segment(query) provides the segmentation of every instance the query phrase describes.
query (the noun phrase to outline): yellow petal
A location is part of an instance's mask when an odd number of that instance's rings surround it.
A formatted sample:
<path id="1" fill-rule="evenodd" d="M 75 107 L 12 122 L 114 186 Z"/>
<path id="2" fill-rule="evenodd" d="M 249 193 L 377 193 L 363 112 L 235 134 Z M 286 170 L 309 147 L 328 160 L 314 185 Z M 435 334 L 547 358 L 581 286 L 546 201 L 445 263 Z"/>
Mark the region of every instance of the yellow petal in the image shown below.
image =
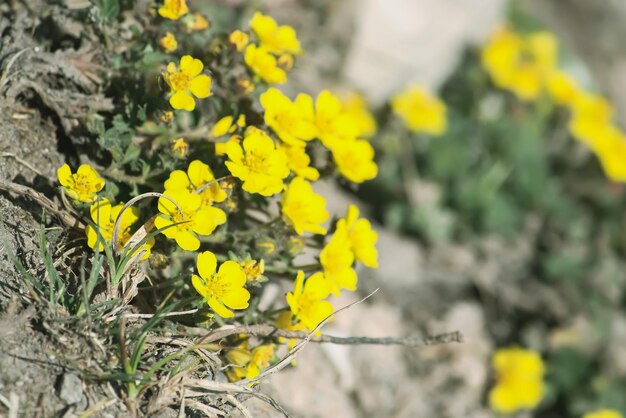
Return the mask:
<path id="1" fill-rule="evenodd" d="M 190 185 L 189 179 L 187 175 L 184 171 L 180 170 L 176 170 L 171 172 L 169 178 L 165 181 L 164 186 L 165 190 L 188 190 Z"/>
<path id="2" fill-rule="evenodd" d="M 193 286 L 196 290 L 203 298 L 208 299 L 211 295 L 208 289 L 204 280 L 200 277 L 194 274 L 192 276 L 192 284 Z"/>
<path id="3" fill-rule="evenodd" d="M 234 317 L 234 313 L 230 310 L 225 307 L 222 303 L 215 298 L 210 298 L 208 301 L 209 306 L 213 309 L 216 314 L 224 318 L 230 318 Z"/>
<path id="4" fill-rule="evenodd" d="M 193 185 L 195 190 L 196 189 L 209 182 L 214 180 L 214 176 L 209 166 L 201 161 L 197 160 L 193 160 L 189 165 L 187 172 L 192 185 Z"/>
<path id="5" fill-rule="evenodd" d="M 174 239 L 178 233 L 178 229 L 177 226 L 171 226 L 175 223 L 169 219 L 164 217 L 163 215 L 158 215 L 155 219 L 154 223 L 156 228 L 163 234 L 170 239 Z"/>
<path id="6" fill-rule="evenodd" d="M 68 164 L 64 164 L 64 165 L 60 167 L 57 171 L 57 175 L 59 182 L 62 186 L 69 187 L 70 185 L 70 180 L 72 176 L 72 173 L 70 168 Z"/>
<path id="7" fill-rule="evenodd" d="M 192 111 L 195 109 L 195 101 L 192 96 L 192 95 L 185 91 L 178 91 L 170 98 L 169 103 L 174 109 Z"/>
<path id="8" fill-rule="evenodd" d="M 211 92 L 210 91 L 211 86 L 212 82 L 211 78 L 207 75 L 199 75 L 191 80 L 190 89 L 193 95 L 199 98 L 205 98 L 209 96 Z"/>
<path id="9" fill-rule="evenodd" d="M 198 255 L 197 260 L 197 265 L 198 271 L 201 277 L 209 279 L 216 272 L 217 262 L 216 256 L 212 252 L 208 251 L 204 251 Z"/>
<path id="10" fill-rule="evenodd" d="M 249 291 L 244 288 L 237 288 L 232 291 L 226 294 L 222 299 L 223 303 L 228 307 L 232 309 L 244 309 L 248 308 L 249 304 L 250 295 Z"/>
<path id="11" fill-rule="evenodd" d="M 184 73 L 190 77 L 194 77 L 198 75 L 202 72 L 203 68 L 203 63 L 198 59 L 196 59 L 189 55 L 186 55 L 181 58 L 180 63 L 180 70 Z"/>
<path id="12" fill-rule="evenodd" d="M 205 207 L 200 209 L 194 217 L 194 224 L 192 228 L 193 231 L 200 235 L 210 235 L 214 231 L 216 227 L 225 223 L 226 221 L 226 215 L 224 211 L 215 207 Z"/>
<path id="13" fill-rule="evenodd" d="M 228 280 L 228 283 L 236 287 L 241 287 L 245 284 L 247 279 L 245 273 L 239 263 L 232 261 L 233 260 L 228 260 L 221 265 L 219 269 L 218 275 Z"/>
<path id="14" fill-rule="evenodd" d="M 200 245 L 200 242 L 196 235 L 191 232 L 187 230 L 178 230 L 175 239 L 178 245 L 184 250 L 190 251 L 194 251 L 198 249 Z"/>

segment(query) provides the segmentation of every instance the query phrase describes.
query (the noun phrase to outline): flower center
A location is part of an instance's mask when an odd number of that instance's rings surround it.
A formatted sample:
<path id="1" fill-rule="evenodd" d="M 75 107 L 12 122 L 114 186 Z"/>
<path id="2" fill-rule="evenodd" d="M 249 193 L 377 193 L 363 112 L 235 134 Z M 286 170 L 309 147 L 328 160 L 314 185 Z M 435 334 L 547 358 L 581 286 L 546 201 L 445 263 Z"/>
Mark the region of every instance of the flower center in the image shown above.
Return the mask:
<path id="1" fill-rule="evenodd" d="M 259 173 L 267 174 L 270 167 L 270 163 L 267 155 L 258 154 L 253 152 L 248 152 L 246 155 L 246 165 L 252 172 Z"/>
<path id="2" fill-rule="evenodd" d="M 72 175 L 72 178 L 74 185 L 73 189 L 80 194 L 88 194 L 92 192 L 93 187 L 89 177 L 77 173 Z"/>
<path id="3" fill-rule="evenodd" d="M 176 92 L 181 91 L 185 91 L 189 89 L 191 81 L 190 77 L 186 74 L 180 71 L 169 72 L 167 79 L 168 83 L 173 91 Z"/>
<path id="4" fill-rule="evenodd" d="M 177 212 L 172 216 L 172 222 L 177 223 L 176 227 L 181 230 L 186 230 L 190 229 L 193 225 L 193 218 L 192 214 L 187 212 L 183 211 L 183 213 Z"/>
<path id="5" fill-rule="evenodd" d="M 213 274 L 209 279 L 205 279 L 208 288 L 213 297 L 219 300 L 223 298 L 227 294 L 230 289 L 230 286 L 228 282 L 218 274 Z"/>

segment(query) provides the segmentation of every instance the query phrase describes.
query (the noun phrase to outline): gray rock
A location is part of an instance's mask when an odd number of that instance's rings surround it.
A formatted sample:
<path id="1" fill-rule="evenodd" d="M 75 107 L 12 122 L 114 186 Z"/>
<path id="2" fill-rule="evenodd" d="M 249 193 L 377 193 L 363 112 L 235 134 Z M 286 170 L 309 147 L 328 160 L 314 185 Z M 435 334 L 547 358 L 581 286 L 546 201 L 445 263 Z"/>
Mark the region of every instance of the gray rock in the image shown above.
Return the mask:
<path id="1" fill-rule="evenodd" d="M 80 402 L 82 398 L 83 394 L 82 387 L 82 382 L 79 377 L 72 373 L 65 373 L 61 379 L 61 382 L 59 388 L 59 397 L 65 402 L 70 405 L 76 404 Z"/>

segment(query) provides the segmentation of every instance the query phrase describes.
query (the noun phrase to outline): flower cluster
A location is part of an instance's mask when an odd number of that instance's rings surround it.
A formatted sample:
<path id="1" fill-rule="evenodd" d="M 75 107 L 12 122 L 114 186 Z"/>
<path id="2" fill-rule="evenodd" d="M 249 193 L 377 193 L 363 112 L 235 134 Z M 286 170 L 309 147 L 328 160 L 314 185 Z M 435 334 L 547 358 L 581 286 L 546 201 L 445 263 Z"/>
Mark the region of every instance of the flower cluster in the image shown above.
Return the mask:
<path id="1" fill-rule="evenodd" d="M 509 90 L 523 100 L 535 100 L 545 94 L 558 105 L 566 108 L 571 115 L 569 129 L 573 137 L 587 145 L 598 157 L 608 178 L 616 182 L 626 182 L 626 135 L 613 121 L 613 109 L 606 99 L 596 94 L 586 91 L 569 75 L 557 67 L 558 45 L 556 39 L 549 33 L 541 31 L 524 36 L 515 32 L 510 28 L 506 27 L 498 30 L 494 33 L 482 50 L 482 63 L 496 86 Z"/>
<path id="2" fill-rule="evenodd" d="M 295 30 L 257 11 L 249 22 L 251 32 L 235 29 L 226 37 L 216 37 L 205 55 L 197 48 L 193 56 L 184 53 L 190 43 L 185 34 L 209 27 L 206 18 L 190 11 L 185 0 L 164 0 L 155 19 L 169 19 L 149 38 L 170 56 L 152 71 L 160 75 L 166 96 L 152 118 L 144 121 L 142 134 L 128 140 L 130 147 L 150 142 L 145 159 L 129 162 L 136 154 L 119 152 L 128 160 L 104 172 L 105 177 L 128 181 L 127 187 L 105 186 L 105 182 L 92 167 L 83 164 L 75 174 L 66 164 L 58 170 L 59 183 L 79 208 L 88 202 L 93 223 L 86 227 L 87 246 L 100 252 L 114 246 L 113 257 L 125 249 L 133 249 L 132 264 L 152 256 L 153 263 L 142 263 L 147 269 L 159 264 L 154 259 L 173 260 L 167 271 L 153 271 L 156 276 L 179 275 L 194 256 L 197 266 L 181 292 L 194 292 L 193 303 L 202 317 L 218 320 L 245 316 L 245 321 L 261 319 L 275 321 L 287 330 L 310 331 L 334 312 L 328 297 L 357 289 L 356 262 L 371 268 L 378 267 L 375 231 L 354 205 L 349 207 L 346 216 L 331 224 L 326 199 L 317 192 L 315 182 L 325 176 L 335 175 L 357 184 L 374 178 L 379 172 L 370 140 L 377 130 L 376 123 L 362 96 L 354 94 L 343 97 L 324 89 L 316 98 L 302 92 L 293 99 L 271 85 L 284 82 L 295 58 L 303 53 Z M 227 373 L 229 380 L 253 379 L 271 362 L 275 346 L 264 342 L 251 349 L 248 339 L 225 354 L 230 363 Z M 281 312 L 256 312 L 265 281 L 273 280 L 280 270 L 280 276 L 295 279 L 293 291 L 286 294 Z M 127 207 L 113 198 L 120 193 L 127 193 L 134 203 L 144 199 L 159 197 L 150 214 L 144 213 L 147 202 Z M 294 259 L 308 247 L 318 257 L 314 265 L 298 266 Z M 258 96 L 249 96 L 252 89 L 260 90 Z M 229 66 L 239 66 L 230 75 Z"/>
<path id="3" fill-rule="evenodd" d="M 492 363 L 495 373 L 496 383 L 489 394 L 489 403 L 494 410 L 499 413 L 509 414 L 524 409 L 532 409 L 540 403 L 545 390 L 543 380 L 545 369 L 541 356 L 537 352 L 517 347 L 499 349 L 492 358 Z"/>

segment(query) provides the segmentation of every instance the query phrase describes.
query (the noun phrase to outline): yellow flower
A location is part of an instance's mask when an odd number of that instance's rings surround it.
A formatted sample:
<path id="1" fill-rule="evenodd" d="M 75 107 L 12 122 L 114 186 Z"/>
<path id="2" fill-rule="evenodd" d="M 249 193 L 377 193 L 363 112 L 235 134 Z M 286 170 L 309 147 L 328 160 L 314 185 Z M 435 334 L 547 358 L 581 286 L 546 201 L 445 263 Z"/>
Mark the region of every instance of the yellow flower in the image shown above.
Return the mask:
<path id="1" fill-rule="evenodd" d="M 197 292 L 203 297 L 214 312 L 218 315 L 224 318 L 232 318 L 234 314 L 231 309 L 241 310 L 247 308 L 250 297 L 250 293 L 244 287 L 246 280 L 246 276 L 243 270 L 238 263 L 229 260 L 225 262 L 217 269 L 217 260 L 214 254 L 208 250 L 199 254 L 197 260 L 197 267 L 199 275 L 192 274 L 192 283 Z"/>
<path id="2" fill-rule="evenodd" d="M 341 141 L 335 144 L 332 150 L 333 157 L 340 174 L 349 180 L 355 183 L 361 183 L 365 181 L 370 180 L 376 177 L 378 173 L 378 168 L 374 160 L 375 153 L 373 148 L 370 143 L 365 140 L 353 140 L 351 141 Z"/>
<path id="3" fill-rule="evenodd" d="M 543 397 L 544 389 L 543 377 L 545 369 L 542 359 L 537 352 L 515 347 L 498 350 L 492 358 L 492 363 L 496 376 L 496 384 L 489 394 L 489 401 L 492 409 L 499 413 L 509 414 L 524 409 L 531 409 L 537 406 Z"/>
<path id="4" fill-rule="evenodd" d="M 288 331 L 297 331 L 295 332 L 306 331 L 306 328 L 302 322 L 298 321 L 293 315 L 291 311 L 284 311 L 280 313 L 275 322 L 275 326 L 280 329 Z M 288 339 L 287 342 L 290 350 L 294 347 L 299 340 L 293 339 Z M 285 343 L 285 338 L 280 337 L 279 340 L 281 343 Z M 332 305 L 331 310 L 328 315 L 332 314 Z"/>
<path id="5" fill-rule="evenodd" d="M 239 90 L 241 94 L 248 95 L 252 93 L 254 91 L 255 87 L 254 83 L 249 79 L 245 78 L 237 81 L 238 90 Z"/>
<path id="6" fill-rule="evenodd" d="M 243 181 L 242 189 L 250 193 L 258 193 L 264 196 L 270 196 L 281 192 L 284 188 L 283 181 L 289 174 L 285 153 L 279 151 L 270 137 L 264 131 L 250 126 L 245 132 L 242 145 L 232 142 L 228 142 L 227 155 L 230 160 L 225 163 L 232 175 Z"/>
<path id="7" fill-rule="evenodd" d="M 294 62 L 294 58 L 292 55 L 288 54 L 283 54 L 278 57 L 277 61 L 277 65 L 282 69 L 288 72 L 293 68 Z"/>
<path id="8" fill-rule="evenodd" d="M 343 111 L 352 117 L 356 124 L 357 130 L 357 137 L 364 137 L 368 138 L 373 136 L 376 133 L 377 127 L 376 121 L 374 117 L 367 107 L 366 99 L 360 94 L 353 92 L 342 98 L 341 103 L 342 103 Z"/>
<path id="9" fill-rule="evenodd" d="M 246 275 L 248 281 L 254 281 L 259 279 L 263 276 L 264 270 L 264 260 L 260 259 L 259 261 L 253 260 L 249 260 L 241 261 L 240 264 Z"/>
<path id="10" fill-rule="evenodd" d="M 331 238 L 321 252 L 320 257 L 320 261 L 323 268 L 324 277 L 327 281 L 330 290 L 333 295 L 338 296 L 341 289 L 346 289 L 350 291 L 355 291 L 358 279 L 357 275 L 352 266 L 354 258 L 347 235 L 341 231 L 337 231 Z"/>
<path id="11" fill-rule="evenodd" d="M 359 132 L 359 128 L 355 119 L 348 113 L 344 111 L 343 106 L 340 99 L 327 90 L 323 90 L 317 97 L 315 105 L 315 123 L 317 130 L 317 135 L 322 142 L 327 148 L 331 149 L 340 142 L 346 142 L 356 139 Z"/>
<path id="12" fill-rule="evenodd" d="M 161 6 L 158 10 L 159 15 L 165 18 L 173 20 L 177 20 L 184 15 L 188 13 L 189 10 L 186 3 L 186 0 L 164 0 L 163 6 Z"/>
<path id="13" fill-rule="evenodd" d="M 269 366 L 271 360 L 274 355 L 274 345 L 263 345 L 255 347 L 251 352 L 245 346 L 233 349 L 226 356 L 232 365 L 236 366 L 226 372 L 229 381 L 234 382 L 244 379 L 253 379 L 259 375 L 261 371 Z"/>
<path id="14" fill-rule="evenodd" d="M 164 52 L 170 53 L 174 51 L 178 48 L 178 43 L 175 37 L 171 32 L 167 32 L 165 36 L 162 37 L 159 41 L 160 46 L 166 51 Z"/>
<path id="15" fill-rule="evenodd" d="M 202 62 L 189 55 L 184 55 L 180 61 L 180 68 L 179 70 L 174 62 L 170 62 L 167 67 L 167 71 L 163 73 L 163 77 L 171 89 L 171 96 L 169 100 L 170 105 L 175 109 L 181 109 L 191 111 L 195 110 L 195 103 L 194 96 L 198 98 L 205 98 L 209 96 L 211 87 L 212 80 L 208 75 L 200 74 L 204 67 Z"/>
<path id="16" fill-rule="evenodd" d="M 295 177 L 291 182 L 284 193 L 281 202 L 281 210 L 283 215 L 292 226 L 298 235 L 302 235 L 306 232 L 325 235 L 327 230 L 321 225 L 328 220 L 329 215 L 325 208 L 326 202 L 322 196 L 314 192 L 310 183 L 301 177 Z"/>
<path id="17" fill-rule="evenodd" d="M 546 82 L 546 87 L 548 92 L 551 97 L 557 104 L 571 106 L 581 92 L 575 80 L 565 73 L 561 71 L 555 70 L 548 75 Z"/>
<path id="18" fill-rule="evenodd" d="M 234 133 L 237 129 L 245 127 L 246 122 L 245 115 L 240 114 L 235 124 L 233 116 L 226 116 L 217 121 L 213 127 L 210 136 L 214 138 L 217 138 L 225 135 Z"/>
<path id="19" fill-rule="evenodd" d="M 301 54 L 302 52 L 296 33 L 293 27 L 286 25 L 278 26 L 277 22 L 272 17 L 264 15 L 260 12 L 256 12 L 250 21 L 250 26 L 259 40 L 262 46 L 268 51 L 275 54 L 281 54 L 285 53 L 292 54 Z"/>
<path id="20" fill-rule="evenodd" d="M 613 108 L 605 98 L 593 94 L 585 93 L 578 96 L 573 102 L 570 107 L 572 114 L 569 126 L 570 131 L 575 138 L 592 146 L 592 145 L 602 134 L 602 130 L 607 127 L 611 126 L 611 122 L 614 112 Z"/>
<path id="21" fill-rule="evenodd" d="M 287 293 L 286 299 L 294 318 L 311 332 L 321 322 L 333 313 L 333 308 L 330 302 L 324 300 L 330 295 L 328 284 L 321 272 L 318 272 L 312 275 L 305 281 L 305 276 L 303 271 L 298 271 L 293 292 Z"/>
<path id="22" fill-rule="evenodd" d="M 172 111 L 162 111 L 164 112 L 160 113 L 159 118 L 162 122 L 166 123 L 170 123 L 173 120 L 174 114 Z"/>
<path id="23" fill-rule="evenodd" d="M 612 409 L 603 409 L 596 411 L 587 413 L 581 418 L 623 418 L 623 416 L 619 411 Z"/>
<path id="24" fill-rule="evenodd" d="M 364 218 L 359 218 L 359 210 L 356 206 L 351 204 L 348 208 L 346 216 L 338 221 L 337 226 L 338 233 L 347 235 L 350 247 L 355 256 L 355 258 L 366 266 L 372 268 L 378 268 L 378 253 L 375 245 L 378 238 L 376 231 L 372 230 L 370 222 Z"/>
<path id="25" fill-rule="evenodd" d="M 253 44 L 246 47 L 244 59 L 246 64 L 256 75 L 269 84 L 281 84 L 286 82 L 287 78 L 286 72 L 282 68 L 278 67 L 276 58 L 263 48 Z"/>
<path id="26" fill-rule="evenodd" d="M 72 173 L 69 165 L 65 164 L 57 170 L 57 174 L 59 182 L 64 188 L 68 196 L 73 199 L 82 202 L 90 203 L 96 200 L 97 194 L 104 187 L 105 182 L 91 166 L 84 164 L 79 167 L 76 173 Z"/>
<path id="27" fill-rule="evenodd" d="M 295 145 L 291 146 L 285 144 L 278 147 L 285 153 L 287 159 L 287 163 L 290 170 L 298 176 L 311 181 L 316 181 L 319 177 L 319 171 L 315 168 L 310 166 L 311 160 L 309 156 L 306 152 L 305 146 Z"/>
<path id="28" fill-rule="evenodd" d="M 241 142 L 241 137 L 238 135 L 231 135 L 228 140 L 227 142 L 223 142 L 215 143 L 215 150 L 216 156 L 222 156 L 226 155 L 229 144 L 230 143 L 240 144 Z"/>
<path id="29" fill-rule="evenodd" d="M 536 32 L 525 37 L 518 35 L 509 28 L 505 27 L 495 32 L 483 48 L 481 57 L 483 65 L 497 86 L 511 91 L 523 100 L 532 100 L 538 97 L 543 90 L 549 76 L 556 66 L 557 49 L 558 45 L 554 36 L 547 32 Z"/>
<path id="30" fill-rule="evenodd" d="M 194 31 L 198 31 L 206 29 L 209 27 L 209 23 L 207 19 L 203 15 L 196 11 L 185 23 L 185 28 L 187 33 Z"/>
<path id="31" fill-rule="evenodd" d="M 214 174 L 208 165 L 198 160 L 194 160 L 189 165 L 186 173 L 181 170 L 176 170 L 170 173 L 169 179 L 165 181 L 164 185 L 165 191 L 171 190 L 175 191 L 180 190 L 186 190 L 193 193 L 202 188 L 204 189 L 198 194 L 201 198 L 201 206 L 206 207 L 210 207 L 215 202 L 222 202 L 226 199 L 227 194 L 215 180 Z"/>
<path id="32" fill-rule="evenodd" d="M 158 208 L 160 213 L 155 220 L 155 226 L 159 229 L 168 228 L 161 231 L 165 236 L 176 241 L 176 242 L 183 250 L 194 251 L 198 249 L 200 245 L 198 235 L 209 235 L 214 231 L 216 227 L 226 222 L 226 215 L 221 209 L 213 207 L 203 206 L 201 196 L 190 192 L 186 189 L 179 189 L 177 190 L 167 190 L 163 193 L 174 200 L 182 210 L 182 214 L 173 202 L 166 198 L 160 197 L 158 203 Z"/>
<path id="33" fill-rule="evenodd" d="M 90 214 L 93 221 L 97 227 L 97 231 L 90 225 L 86 226 L 86 231 L 88 246 L 95 250 L 96 244 L 98 240 L 98 232 L 100 235 L 99 252 L 104 250 L 104 243 L 111 244 L 116 221 L 124 204 L 122 203 L 114 206 L 105 198 L 91 204 L 90 210 Z M 139 218 L 138 210 L 133 207 L 127 209 L 123 212 L 120 220 L 118 237 L 117 250 L 120 251 L 128 242 L 132 235 L 130 230 L 132 226 Z M 148 258 L 150 254 L 151 248 L 154 244 L 154 239 L 151 238 L 140 248 L 136 251 L 146 251 L 142 259 Z"/>
<path id="34" fill-rule="evenodd" d="M 601 137 L 597 137 L 592 145 L 594 151 L 597 155 L 608 178 L 612 181 L 626 183 L 626 135 L 618 129 L 613 127 L 612 129 L 605 130 L 606 134 Z"/>
<path id="35" fill-rule="evenodd" d="M 249 35 L 244 32 L 240 30 L 234 30 L 229 36 L 229 42 L 235 46 L 238 52 L 242 52 L 247 45 L 248 45 L 249 41 Z"/>
<path id="36" fill-rule="evenodd" d="M 305 94 L 299 94 L 293 102 L 280 91 L 274 88 L 270 88 L 260 96 L 260 101 L 265 111 L 264 118 L 265 122 L 278 136 L 285 143 L 291 145 L 304 145 L 304 141 L 309 141 L 315 138 L 317 134 L 314 122 L 314 115 L 313 102 L 311 97 Z"/>
<path id="37" fill-rule="evenodd" d="M 422 132 L 434 135 L 441 135 L 447 130 L 446 109 L 445 104 L 439 99 L 433 96 L 420 87 L 414 84 L 392 98 L 391 106 L 395 114 L 403 120 L 408 129 L 414 132 Z"/>
<path id="38" fill-rule="evenodd" d="M 177 158 L 182 159 L 186 157 L 188 153 L 189 149 L 189 144 L 182 138 L 171 139 L 171 153 Z"/>

